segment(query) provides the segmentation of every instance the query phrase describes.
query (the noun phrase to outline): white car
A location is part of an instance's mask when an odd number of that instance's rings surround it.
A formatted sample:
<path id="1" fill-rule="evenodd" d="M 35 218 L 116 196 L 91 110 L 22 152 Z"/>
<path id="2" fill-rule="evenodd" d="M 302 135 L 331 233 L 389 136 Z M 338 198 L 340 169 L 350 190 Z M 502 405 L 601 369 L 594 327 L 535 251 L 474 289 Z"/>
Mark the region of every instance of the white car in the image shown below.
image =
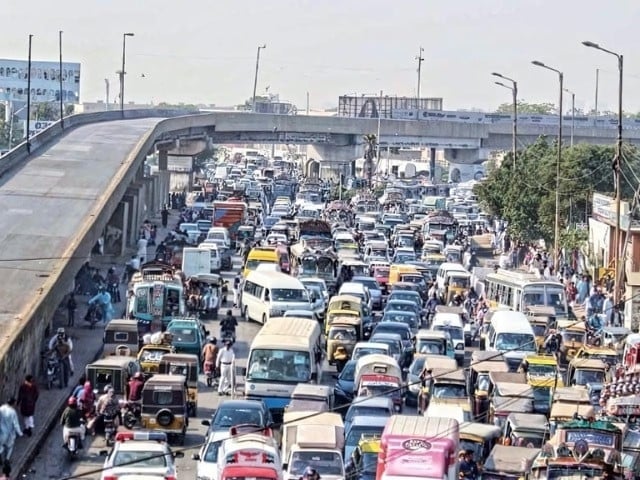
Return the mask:
<path id="1" fill-rule="evenodd" d="M 122 478 L 146 478 L 147 474 L 150 478 L 177 479 L 177 473 L 174 458 L 184 457 L 184 452 L 172 452 L 167 441 L 167 435 L 162 432 L 136 431 L 127 432 L 121 432 L 116 435 L 114 446 L 107 456 L 103 468 L 101 480 L 108 480 Z"/>

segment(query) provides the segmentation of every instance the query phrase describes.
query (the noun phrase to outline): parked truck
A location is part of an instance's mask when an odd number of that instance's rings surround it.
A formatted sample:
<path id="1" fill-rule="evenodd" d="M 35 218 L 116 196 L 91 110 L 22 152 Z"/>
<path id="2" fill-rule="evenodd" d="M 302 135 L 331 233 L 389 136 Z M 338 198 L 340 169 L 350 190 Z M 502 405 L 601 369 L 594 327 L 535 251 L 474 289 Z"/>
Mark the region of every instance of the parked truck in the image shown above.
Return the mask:
<path id="1" fill-rule="evenodd" d="M 228 229 L 231 240 L 231 250 L 235 249 L 236 245 L 238 228 L 246 222 L 247 212 L 247 204 L 241 201 L 229 200 L 231 201 L 219 201 L 213 202 L 213 209 L 212 226 L 217 227 L 224 227 Z"/>
<path id="2" fill-rule="evenodd" d="M 285 412 L 282 430 L 282 457 L 286 480 L 297 480 L 303 476 L 304 471 L 307 466 L 315 468 L 323 480 L 340 480 L 345 478 L 343 457 L 342 453 L 344 445 L 344 425 L 341 416 L 336 413 L 324 412 L 319 414 L 313 411 L 302 412 L 297 411 L 293 412 Z"/>
<path id="3" fill-rule="evenodd" d="M 213 256 L 212 252 L 208 249 L 204 248 L 185 247 L 182 252 L 182 271 L 187 278 L 193 276 L 200 274 L 209 274 L 220 269 L 219 260 L 217 256 Z"/>

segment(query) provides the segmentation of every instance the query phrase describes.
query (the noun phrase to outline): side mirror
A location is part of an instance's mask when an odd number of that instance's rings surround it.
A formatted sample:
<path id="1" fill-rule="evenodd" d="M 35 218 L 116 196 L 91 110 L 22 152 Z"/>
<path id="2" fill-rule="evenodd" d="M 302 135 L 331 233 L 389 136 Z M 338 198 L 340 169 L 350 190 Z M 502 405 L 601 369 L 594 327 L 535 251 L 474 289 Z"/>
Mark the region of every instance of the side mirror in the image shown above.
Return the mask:
<path id="1" fill-rule="evenodd" d="M 192 454 L 191 457 L 192 460 L 199 461 L 200 459 L 200 458 L 199 454 Z M 184 456 L 183 452 L 176 452 L 176 454 L 178 453 L 182 453 Z"/>
<path id="2" fill-rule="evenodd" d="M 211 424 L 209 420 L 202 420 L 201 423 L 201 425 L 209 427 L 210 425 L 211 427 Z"/>
<path id="3" fill-rule="evenodd" d="M 184 452 L 180 451 L 175 451 L 177 452 L 173 452 L 173 457 L 176 458 L 183 458 L 184 456 Z M 193 454 L 196 456 L 197 456 L 197 454 Z"/>

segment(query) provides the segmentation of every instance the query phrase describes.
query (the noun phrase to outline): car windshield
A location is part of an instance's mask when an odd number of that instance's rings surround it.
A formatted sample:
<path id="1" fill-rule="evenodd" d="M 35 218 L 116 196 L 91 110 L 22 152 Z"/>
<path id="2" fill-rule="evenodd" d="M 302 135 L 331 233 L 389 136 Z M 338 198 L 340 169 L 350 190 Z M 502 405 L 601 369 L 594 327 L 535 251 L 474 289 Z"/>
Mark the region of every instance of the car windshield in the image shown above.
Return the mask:
<path id="1" fill-rule="evenodd" d="M 585 332 L 581 332 L 569 331 L 566 330 L 561 332 L 563 342 L 568 343 L 574 342 L 578 343 L 582 343 L 584 342 Z"/>
<path id="2" fill-rule="evenodd" d="M 339 376 L 340 380 L 349 382 L 353 382 L 355 378 L 355 372 L 356 362 L 348 362 L 343 369 Z"/>
<path id="3" fill-rule="evenodd" d="M 439 331 L 448 332 L 452 340 L 462 340 L 463 338 L 464 333 L 462 329 L 458 327 L 452 327 L 440 325 L 434 327 L 434 330 Z"/>
<path id="4" fill-rule="evenodd" d="M 264 426 L 265 422 L 264 417 L 261 411 L 257 409 L 253 409 L 230 407 L 225 407 L 224 404 L 215 412 L 214 421 L 212 427 L 217 430 L 229 428 L 237 425 L 246 424 Z"/>
<path id="5" fill-rule="evenodd" d="M 528 373 L 530 376 L 543 377 L 554 378 L 557 372 L 557 368 L 555 365 L 541 364 L 529 364 L 528 369 Z"/>
<path id="6" fill-rule="evenodd" d="M 437 383 L 433 386 L 432 397 L 435 398 L 467 398 L 466 390 L 465 386 L 460 384 Z"/>
<path id="7" fill-rule="evenodd" d="M 412 312 L 416 312 L 417 308 L 415 304 L 411 303 L 389 302 L 387 306 L 387 309 L 392 310 Z"/>
<path id="8" fill-rule="evenodd" d="M 407 325 L 411 329 L 418 329 L 418 322 L 417 317 L 414 313 L 410 312 L 402 312 L 404 313 L 394 312 L 392 313 L 386 312 L 382 319 L 382 323 L 389 321 L 394 321 L 401 322 Z"/>
<path id="9" fill-rule="evenodd" d="M 373 278 L 369 280 L 365 279 L 361 279 L 355 280 L 356 282 L 361 284 L 367 287 L 371 290 L 375 290 L 376 291 L 380 290 L 380 287 L 378 283 Z"/>
<path id="10" fill-rule="evenodd" d="M 259 265 L 266 264 L 277 264 L 276 260 L 271 261 L 269 260 L 264 260 L 250 259 L 246 261 L 245 265 L 245 269 L 253 271 L 257 269 Z"/>
<path id="11" fill-rule="evenodd" d="M 384 428 L 383 427 L 363 426 L 356 427 L 352 427 L 345 441 L 345 444 L 351 446 L 356 446 L 361 439 L 363 435 L 381 435 Z"/>
<path id="12" fill-rule="evenodd" d="M 389 346 L 389 353 L 392 355 L 398 355 L 402 352 L 397 342 L 391 339 L 387 339 L 373 338 L 372 336 L 371 341 L 374 343 L 383 343 Z"/>
<path id="13" fill-rule="evenodd" d="M 445 355 L 445 350 L 444 343 L 442 340 L 432 339 L 417 339 L 416 351 L 421 354 L 426 354 Z"/>
<path id="14" fill-rule="evenodd" d="M 355 416 L 364 416 L 362 415 L 371 416 L 390 416 L 391 414 L 389 410 L 385 408 L 381 407 L 363 406 L 353 405 L 348 411 L 345 417 L 345 421 L 352 421 Z"/>
<path id="15" fill-rule="evenodd" d="M 309 300 L 307 290 L 303 289 L 283 289 L 275 288 L 271 290 L 271 301 L 284 302 L 305 302 Z"/>
<path id="16" fill-rule="evenodd" d="M 415 376 L 419 375 L 422 370 L 423 370 L 426 358 L 422 357 L 418 357 L 411 365 L 410 370 L 410 374 Z"/>
<path id="17" fill-rule="evenodd" d="M 364 348 L 360 348 L 355 351 L 352 357 L 356 360 L 366 355 L 374 354 L 378 354 L 387 355 L 388 353 L 389 352 L 385 349 L 381 348 L 374 348 L 368 347 Z"/>
<path id="18" fill-rule="evenodd" d="M 535 339 L 532 335 L 524 333 L 501 333 L 497 335 L 495 345 L 497 350 L 502 351 L 527 351 L 536 352 L 536 344 Z"/>
<path id="19" fill-rule="evenodd" d="M 167 466 L 167 461 L 165 455 L 159 455 L 155 452 L 143 451 L 118 450 L 115 455 L 113 462 L 113 467 L 126 466 L 130 466 L 134 463 L 136 468 L 142 468 L 146 467 L 153 468 L 161 468 Z"/>
<path id="20" fill-rule="evenodd" d="M 194 343 L 197 341 L 196 330 L 194 329 L 172 328 L 167 329 L 172 335 L 172 341 L 180 343 Z"/>
<path id="21" fill-rule="evenodd" d="M 249 369 L 246 379 L 252 381 L 301 382 L 308 382 L 311 378 L 311 361 L 309 352 L 284 350 L 278 349 L 256 349 L 251 351 L 251 355 L 248 363 Z"/>
<path id="22" fill-rule="evenodd" d="M 410 331 L 404 328 L 400 328 L 395 326 L 389 327 L 381 323 L 375 327 L 374 335 L 380 333 L 387 333 L 400 335 L 401 339 L 404 341 L 411 339 L 411 335 Z"/>
<path id="23" fill-rule="evenodd" d="M 578 385 L 585 386 L 588 384 L 600 383 L 604 383 L 604 371 L 598 370 L 576 369 L 574 377 L 574 382 Z"/>
<path id="24" fill-rule="evenodd" d="M 288 473 L 290 476 L 302 478 L 304 472 L 307 467 L 313 467 L 317 471 L 323 475 L 340 477 L 344 477 L 343 465 L 341 456 L 335 452 L 322 452 L 300 451 L 295 452 L 291 455 L 290 466 Z"/>
<path id="25" fill-rule="evenodd" d="M 415 302 L 419 300 L 419 295 L 410 291 L 399 291 L 397 290 L 392 293 L 388 301 L 398 300 Z"/>

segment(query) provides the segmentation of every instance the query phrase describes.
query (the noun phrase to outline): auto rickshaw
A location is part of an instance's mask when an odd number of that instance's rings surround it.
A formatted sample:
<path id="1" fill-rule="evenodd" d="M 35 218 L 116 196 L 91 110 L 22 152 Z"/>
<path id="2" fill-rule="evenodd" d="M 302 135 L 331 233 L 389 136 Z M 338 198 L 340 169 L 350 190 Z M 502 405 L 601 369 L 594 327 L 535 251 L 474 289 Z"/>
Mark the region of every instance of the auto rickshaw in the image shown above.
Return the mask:
<path id="1" fill-rule="evenodd" d="M 457 294 L 458 295 L 463 298 L 465 293 L 471 287 L 470 283 L 471 275 L 467 272 L 452 271 L 447 273 L 447 276 L 443 300 L 445 305 L 449 305 Z"/>
<path id="2" fill-rule="evenodd" d="M 90 382 L 95 390 L 102 392 L 105 386 L 110 385 L 113 387 L 116 395 L 125 396 L 127 392 L 128 381 L 132 378 L 134 374 L 140 371 L 140 367 L 136 359 L 126 356 L 111 356 L 96 361 L 86 366 L 85 369 L 86 380 Z"/>
<path id="3" fill-rule="evenodd" d="M 325 334 L 328 334 L 330 326 L 334 318 L 338 317 L 343 318 L 349 316 L 355 316 L 359 318 L 361 322 L 364 316 L 362 301 L 357 297 L 350 295 L 337 295 L 330 298 L 329 303 L 325 317 Z"/>
<path id="4" fill-rule="evenodd" d="M 488 376 L 491 379 L 493 386 L 489 408 L 489 421 L 487 422 L 503 427 L 507 417 L 511 412 L 524 413 L 533 413 L 534 409 L 534 396 L 532 388 L 527 384 L 524 374 L 520 374 L 520 377 L 513 373 L 492 373 Z"/>
<path id="5" fill-rule="evenodd" d="M 612 348 L 592 346 L 584 345 L 576 354 L 576 359 L 599 359 L 611 366 L 615 365 L 621 360 L 621 354 L 616 350 Z"/>
<path id="6" fill-rule="evenodd" d="M 577 386 L 585 387 L 590 383 L 605 383 L 605 376 L 608 365 L 599 359 L 583 358 L 574 358 L 569 364 L 567 371 L 567 384 L 572 387 Z"/>
<path id="7" fill-rule="evenodd" d="M 571 403 L 562 401 L 556 402 L 554 396 L 554 399 L 549 416 L 549 427 L 551 436 L 555 433 L 557 426 L 572 420 L 577 416 L 584 418 L 595 418 L 596 413 L 594 407 L 587 403 Z"/>
<path id="8" fill-rule="evenodd" d="M 115 355 L 120 356 L 125 356 L 136 357 L 139 350 L 139 342 L 138 325 L 136 320 L 122 319 L 113 319 L 105 326 L 103 340 L 103 357 L 107 357 Z"/>
<path id="9" fill-rule="evenodd" d="M 546 338 L 550 329 L 558 328 L 555 316 L 555 310 L 553 307 L 541 306 L 527 306 L 525 313 L 527 314 L 535 336 L 536 344 L 538 351 L 542 350 Z"/>
<path id="10" fill-rule="evenodd" d="M 153 344 L 143 345 L 140 350 L 137 358 L 143 373 L 147 376 L 157 373 L 159 364 L 163 356 L 170 353 L 176 353 L 174 348 L 170 343 L 165 342 L 158 344 Z"/>
<path id="11" fill-rule="evenodd" d="M 459 437 L 461 450 L 469 451 L 473 451 L 475 461 L 479 464 L 483 464 L 494 446 L 502 435 L 502 431 L 499 427 L 482 423 L 470 422 L 465 422 L 460 426 Z"/>
<path id="12" fill-rule="evenodd" d="M 159 373 L 169 375 L 181 375 L 185 377 L 187 382 L 188 396 L 188 412 L 191 417 L 197 417 L 198 386 L 199 366 L 199 361 L 197 356 L 189 354 L 169 353 L 162 356 L 158 366 Z"/>
<path id="13" fill-rule="evenodd" d="M 492 385 L 490 375 L 492 372 L 499 373 L 508 373 L 508 365 L 504 361 L 499 359 L 495 360 L 496 355 L 492 352 L 485 352 L 477 351 L 472 353 L 472 357 L 468 377 L 468 390 L 472 397 L 473 409 L 473 413 L 476 419 L 481 422 L 486 420 L 487 413 L 489 409 L 490 399 L 490 395 L 492 392 Z"/>
<path id="14" fill-rule="evenodd" d="M 560 351 L 561 361 L 564 363 L 570 362 L 576 355 L 579 349 L 580 349 L 586 344 L 586 327 L 584 322 L 577 322 L 570 320 L 559 320 L 557 323 L 558 331 L 562 337 L 562 341 L 560 347 Z"/>
<path id="15" fill-rule="evenodd" d="M 520 480 L 524 478 L 528 475 L 533 461 L 540 451 L 539 449 L 513 446 L 498 445 L 494 446 L 484 464 L 482 472 L 486 478 L 499 478 L 502 480 Z"/>
<path id="16" fill-rule="evenodd" d="M 330 365 L 334 365 L 338 363 L 344 364 L 351 356 L 354 347 L 357 342 L 362 340 L 362 318 L 353 315 L 345 316 L 340 316 L 336 315 L 332 320 L 327 335 L 327 359 Z M 346 353 L 346 360 L 342 358 L 338 359 L 335 356 L 338 351 Z"/>
<path id="17" fill-rule="evenodd" d="M 142 428 L 149 430 L 157 430 L 166 433 L 170 440 L 174 438 L 180 446 L 184 444 L 188 422 L 188 406 L 187 377 L 180 375 L 163 375 L 157 374 L 148 379 L 145 383 L 142 391 L 141 422 Z"/>
<path id="18" fill-rule="evenodd" d="M 507 418 L 504 428 L 503 435 L 504 440 L 508 442 L 508 445 L 541 448 L 549 437 L 549 431 L 547 419 L 546 415 L 531 413 L 511 413 Z"/>

